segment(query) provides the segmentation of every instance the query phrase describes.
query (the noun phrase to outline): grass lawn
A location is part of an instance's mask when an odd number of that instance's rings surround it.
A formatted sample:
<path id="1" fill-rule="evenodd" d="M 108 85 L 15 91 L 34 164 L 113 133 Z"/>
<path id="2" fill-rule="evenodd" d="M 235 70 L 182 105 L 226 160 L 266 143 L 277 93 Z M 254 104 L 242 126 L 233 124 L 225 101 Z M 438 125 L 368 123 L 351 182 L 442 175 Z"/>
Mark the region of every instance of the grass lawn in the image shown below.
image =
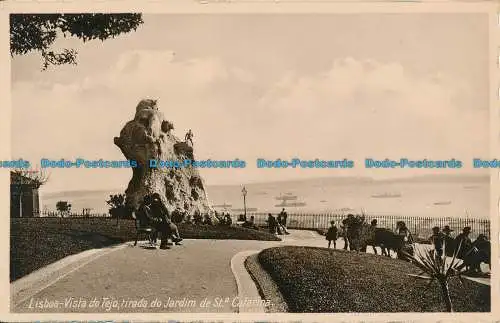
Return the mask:
<path id="1" fill-rule="evenodd" d="M 263 250 L 258 257 L 259 262 L 278 286 L 291 312 L 299 313 L 306 312 L 440 312 L 446 311 L 440 290 L 436 282 L 426 290 L 429 281 L 407 276 L 408 273 L 419 274 L 418 268 L 408 262 L 370 254 L 311 247 L 278 247 Z M 455 312 L 487 312 L 491 311 L 490 287 L 466 280 L 463 287 L 457 277 L 450 280 L 450 291 Z"/>
<path id="2" fill-rule="evenodd" d="M 72 218 L 62 219 L 62 224 L 59 218 L 17 218 L 11 219 L 10 238 L 10 278 L 11 282 L 47 265 L 66 257 L 89 249 L 106 247 L 115 244 L 135 240 L 135 225 L 133 220 L 120 220 L 117 227 L 116 219 L 104 218 Z M 273 235 L 266 232 L 247 229 L 239 227 L 205 226 L 198 226 L 186 224 L 179 224 L 179 230 L 183 238 L 190 239 L 224 239 L 276 241 L 280 239 Z"/>

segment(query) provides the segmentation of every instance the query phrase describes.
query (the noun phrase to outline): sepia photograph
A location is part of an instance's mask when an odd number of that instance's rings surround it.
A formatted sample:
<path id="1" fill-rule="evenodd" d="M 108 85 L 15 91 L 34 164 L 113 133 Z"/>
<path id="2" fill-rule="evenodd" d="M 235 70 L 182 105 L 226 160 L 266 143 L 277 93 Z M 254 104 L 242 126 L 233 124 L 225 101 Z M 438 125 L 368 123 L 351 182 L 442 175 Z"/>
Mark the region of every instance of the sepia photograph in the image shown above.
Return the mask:
<path id="1" fill-rule="evenodd" d="M 490 174 L 500 163 L 490 151 L 491 83 L 490 13 L 468 12 L 233 13 L 229 14 L 131 13 L 13 13 L 9 14 L 11 67 L 11 158 L 0 165 L 10 176 L 10 313 L 407 313 L 492 312 L 491 242 L 499 239 L 492 229 L 490 203 Z"/>

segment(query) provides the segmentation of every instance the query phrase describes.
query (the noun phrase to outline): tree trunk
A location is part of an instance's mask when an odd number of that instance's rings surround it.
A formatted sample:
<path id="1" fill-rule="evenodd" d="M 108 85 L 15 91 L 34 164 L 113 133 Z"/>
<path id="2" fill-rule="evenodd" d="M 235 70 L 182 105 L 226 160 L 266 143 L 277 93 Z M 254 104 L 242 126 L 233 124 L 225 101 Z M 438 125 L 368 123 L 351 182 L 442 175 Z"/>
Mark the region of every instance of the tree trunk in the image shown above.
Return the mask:
<path id="1" fill-rule="evenodd" d="M 440 281 L 440 284 L 446 307 L 447 312 L 453 312 L 453 310 L 451 298 L 450 296 L 448 282 L 446 281 Z"/>

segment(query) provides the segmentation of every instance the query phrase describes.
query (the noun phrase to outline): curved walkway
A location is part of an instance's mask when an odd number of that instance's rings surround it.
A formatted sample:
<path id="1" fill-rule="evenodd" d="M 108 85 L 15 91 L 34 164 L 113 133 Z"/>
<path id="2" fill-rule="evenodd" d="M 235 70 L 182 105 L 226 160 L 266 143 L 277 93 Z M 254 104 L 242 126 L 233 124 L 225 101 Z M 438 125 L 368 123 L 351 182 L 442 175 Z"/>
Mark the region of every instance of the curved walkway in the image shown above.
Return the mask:
<path id="1" fill-rule="evenodd" d="M 173 246 L 171 250 L 148 249 L 128 243 L 113 247 L 89 251 L 66 258 L 16 281 L 11 284 L 11 312 L 24 313 L 60 313 L 77 312 L 81 313 L 168 312 L 223 312 L 264 312 L 264 307 L 258 304 L 260 297 L 256 287 L 244 266 L 245 259 L 250 255 L 273 246 L 293 245 L 326 247 L 327 243 L 323 236 L 311 231 L 290 230 L 291 235 L 283 236 L 283 241 L 274 242 L 245 240 L 185 240 L 183 246 Z M 343 243 L 340 239 L 337 243 L 337 248 L 343 248 Z"/>

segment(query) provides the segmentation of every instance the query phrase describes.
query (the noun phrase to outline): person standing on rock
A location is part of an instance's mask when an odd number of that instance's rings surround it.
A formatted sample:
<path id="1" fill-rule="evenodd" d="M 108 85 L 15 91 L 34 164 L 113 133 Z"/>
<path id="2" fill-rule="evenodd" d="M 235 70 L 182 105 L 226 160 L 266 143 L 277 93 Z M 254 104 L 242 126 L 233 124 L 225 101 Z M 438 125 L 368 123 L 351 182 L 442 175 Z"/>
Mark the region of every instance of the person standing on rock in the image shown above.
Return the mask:
<path id="1" fill-rule="evenodd" d="M 191 144 L 192 147 L 194 145 L 193 140 L 193 134 L 191 129 L 188 129 L 190 130 L 186 133 L 185 137 L 185 141 L 187 144 L 188 140 Z"/>
<path id="2" fill-rule="evenodd" d="M 161 243 L 167 243 L 170 237 L 176 245 L 180 245 L 182 240 L 183 240 L 180 236 L 177 226 L 171 221 L 168 210 L 161 200 L 159 193 L 155 193 L 150 197 L 152 198 L 151 203 L 151 210 L 154 216 L 155 216 L 161 220 L 162 224 L 168 228 L 165 235 L 162 231 L 162 236 Z"/>

